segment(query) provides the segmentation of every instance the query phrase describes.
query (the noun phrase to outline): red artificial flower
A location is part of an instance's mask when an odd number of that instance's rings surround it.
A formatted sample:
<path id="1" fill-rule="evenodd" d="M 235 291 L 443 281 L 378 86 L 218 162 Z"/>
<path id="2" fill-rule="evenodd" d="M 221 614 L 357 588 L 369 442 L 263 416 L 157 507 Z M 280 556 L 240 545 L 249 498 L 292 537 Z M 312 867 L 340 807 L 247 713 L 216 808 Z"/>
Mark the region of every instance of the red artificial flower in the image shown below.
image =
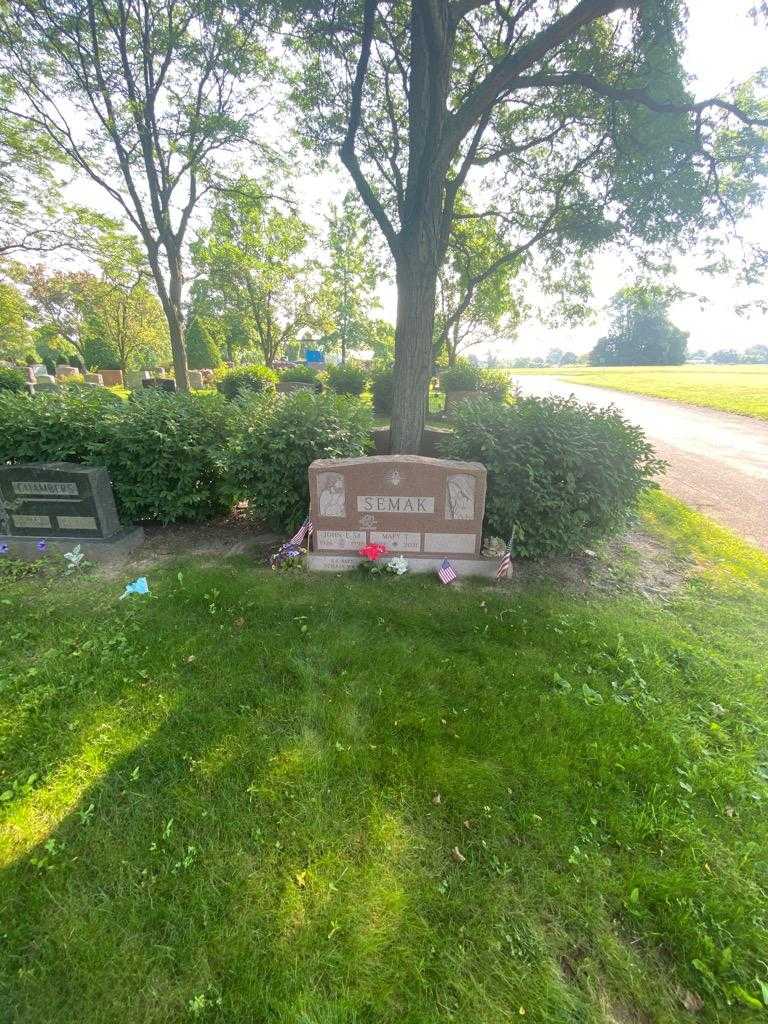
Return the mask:
<path id="1" fill-rule="evenodd" d="M 358 553 L 363 557 L 371 561 L 375 561 L 388 551 L 386 545 L 374 543 L 371 543 L 360 549 Z"/>

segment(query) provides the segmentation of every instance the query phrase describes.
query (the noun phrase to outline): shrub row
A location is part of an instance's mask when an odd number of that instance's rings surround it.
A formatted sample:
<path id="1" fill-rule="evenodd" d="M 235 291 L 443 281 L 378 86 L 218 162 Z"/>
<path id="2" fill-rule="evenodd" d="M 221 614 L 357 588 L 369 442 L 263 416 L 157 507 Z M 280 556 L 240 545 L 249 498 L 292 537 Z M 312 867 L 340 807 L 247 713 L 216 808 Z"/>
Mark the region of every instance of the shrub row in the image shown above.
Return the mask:
<path id="1" fill-rule="evenodd" d="M 520 399 L 512 406 L 480 398 L 466 401 L 457 407 L 453 432 L 443 446 L 445 456 L 481 462 L 487 466 L 486 533 L 507 540 L 515 529 L 517 552 L 523 556 L 539 557 L 577 550 L 619 530 L 628 522 L 640 494 L 664 468 L 641 429 L 625 421 L 615 409 L 582 405 L 574 399 Z"/>
<path id="2" fill-rule="evenodd" d="M 125 402 L 106 390 L 71 391 L 35 396 L 0 390 L 0 462 L 71 461 L 103 465 L 109 470 L 123 520 L 153 520 L 163 523 L 211 518 L 245 499 L 254 515 L 278 531 L 289 532 L 300 524 L 308 507 L 307 467 L 314 458 L 361 456 L 371 442 L 371 409 L 352 396 L 302 391 L 281 397 L 269 388 L 230 400 L 215 392 L 171 395 L 147 390 Z M 662 467 L 639 429 L 627 423 L 616 411 L 584 406 L 575 401 L 522 399 L 510 406 L 479 397 L 458 406 L 453 431 L 443 445 L 446 456 L 483 462 L 488 468 L 485 533 L 506 539 L 516 529 L 516 551 L 523 556 L 551 555 L 576 550 L 620 529 L 628 521 L 638 496 Z"/>
<path id="3" fill-rule="evenodd" d="M 248 500 L 253 512 L 276 528 L 290 528 L 307 513 L 307 467 L 314 458 L 361 455 L 370 440 L 371 412 L 355 399 L 304 392 L 278 398 L 272 390 L 256 395 L 248 393 L 232 403 L 215 391 L 173 395 L 155 391 L 138 392 L 126 402 L 105 389 L 75 390 L 32 397 L 7 391 L 0 392 L 0 462 L 68 461 L 106 466 L 111 476 L 118 510 L 124 521 L 203 521 L 229 510 L 235 501 Z"/>

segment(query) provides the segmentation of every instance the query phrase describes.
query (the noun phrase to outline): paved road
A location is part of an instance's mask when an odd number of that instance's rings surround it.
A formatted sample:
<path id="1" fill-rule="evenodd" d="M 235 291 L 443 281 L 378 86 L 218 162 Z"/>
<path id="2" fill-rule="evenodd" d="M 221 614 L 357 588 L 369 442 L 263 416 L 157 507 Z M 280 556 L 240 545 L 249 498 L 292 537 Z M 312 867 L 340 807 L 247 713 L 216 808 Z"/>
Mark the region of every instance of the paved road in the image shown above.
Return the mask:
<path id="1" fill-rule="evenodd" d="M 524 394 L 570 396 L 602 406 L 613 404 L 631 421 L 642 427 L 660 455 L 670 463 L 663 482 L 664 489 L 761 548 L 768 550 L 768 422 L 664 400 L 620 392 L 610 389 L 570 383 L 545 375 L 519 375 L 516 380 Z"/>

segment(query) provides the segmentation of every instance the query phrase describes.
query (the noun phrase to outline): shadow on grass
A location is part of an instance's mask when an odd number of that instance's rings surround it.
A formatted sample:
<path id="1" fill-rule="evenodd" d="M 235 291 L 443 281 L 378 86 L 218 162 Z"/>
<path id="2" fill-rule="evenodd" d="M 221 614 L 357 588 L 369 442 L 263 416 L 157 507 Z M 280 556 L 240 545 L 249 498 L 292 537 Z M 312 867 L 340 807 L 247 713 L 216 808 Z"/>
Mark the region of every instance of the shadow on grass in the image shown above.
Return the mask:
<path id="1" fill-rule="evenodd" d="M 448 594 L 415 579 L 390 588 L 356 582 L 277 579 L 232 565 L 215 572 L 187 568 L 157 579 L 157 602 L 109 612 L 92 649 L 71 661 L 83 668 L 75 691 L 61 672 L 8 742 L 14 757 L 34 751 L 43 719 L 42 784 L 10 807 L 10 821 L 40 841 L 0 875 L 4 941 L 2 996 L 14 1022 L 305 1021 L 312 1024 L 458 1020 L 479 1024 L 528 1018 L 555 1022 L 600 1020 L 612 989 L 629 1005 L 669 1021 L 675 970 L 655 957 L 654 941 L 672 934 L 667 899 L 699 900 L 681 912 L 707 919 L 687 850 L 705 821 L 693 821 L 676 773 L 687 726 L 677 701 L 694 690 L 657 644 L 628 662 L 618 643 L 628 615 L 619 607 L 607 617 L 595 605 L 568 615 L 555 598 L 489 597 L 484 590 Z M 734 890 L 737 864 L 709 820 L 703 842 Z M 656 916 L 632 918 L 625 906 L 638 872 L 658 905 Z M 669 699 L 642 705 L 635 669 Z M 701 658 L 690 655 L 703 700 L 715 688 Z M 705 900 L 736 920 L 743 901 L 726 911 L 715 888 Z M 87 605 L 86 601 L 55 628 L 65 635 Z M 611 701 L 611 679 L 619 677 L 627 704 Z M 603 699 L 582 700 L 581 678 Z M 740 781 L 740 764 L 730 764 L 729 787 Z M 661 639 L 662 629 L 651 622 L 648 640 Z M 563 956 L 579 964 L 564 976 Z"/>

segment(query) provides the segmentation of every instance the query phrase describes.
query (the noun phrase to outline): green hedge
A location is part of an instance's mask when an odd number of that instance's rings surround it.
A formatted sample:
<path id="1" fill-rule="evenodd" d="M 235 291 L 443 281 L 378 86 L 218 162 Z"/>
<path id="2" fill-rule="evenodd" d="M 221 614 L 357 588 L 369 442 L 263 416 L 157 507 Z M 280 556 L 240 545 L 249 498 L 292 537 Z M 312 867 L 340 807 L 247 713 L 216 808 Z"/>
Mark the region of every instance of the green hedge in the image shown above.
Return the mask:
<path id="1" fill-rule="evenodd" d="M 216 388 L 229 399 L 233 399 L 247 392 L 267 392 L 274 393 L 278 377 L 277 372 L 265 366 L 255 365 L 236 368 L 225 373 L 216 380 Z"/>
<path id="2" fill-rule="evenodd" d="M 279 372 L 280 381 L 316 384 L 318 380 L 318 371 L 308 366 L 296 366 L 287 368 Z"/>
<path id="3" fill-rule="evenodd" d="M 330 366 L 327 370 L 325 375 L 328 386 L 337 394 L 349 395 L 359 397 L 367 385 L 370 374 L 365 369 L 352 363 L 341 365 Z"/>
<path id="4" fill-rule="evenodd" d="M 301 391 L 285 396 L 259 395 L 238 404 L 226 458 L 232 500 L 247 500 L 253 515 L 267 522 L 272 529 L 288 533 L 299 527 L 309 508 L 308 468 L 313 459 L 361 456 L 370 447 L 372 420 L 370 410 L 356 399 L 327 392 L 322 394 Z"/>
<path id="5" fill-rule="evenodd" d="M 383 369 L 375 371 L 372 383 L 373 404 L 376 414 L 382 416 L 392 415 L 394 384 L 394 369 Z"/>
<path id="6" fill-rule="evenodd" d="M 169 523 L 181 520 L 203 520 L 228 509 L 221 459 L 229 432 L 228 426 L 233 406 L 217 394 L 169 395 L 154 391 L 139 392 L 126 402 L 105 389 L 72 389 L 63 393 L 46 393 L 34 397 L 0 392 L 0 462 L 67 461 L 105 466 L 110 473 L 119 512 L 123 521 L 146 520 Z"/>
<path id="7" fill-rule="evenodd" d="M 16 368 L 0 367 L 0 391 L 8 391 L 21 392 L 26 391 L 26 373 L 22 370 Z"/>
<path id="8" fill-rule="evenodd" d="M 445 368 L 439 371 L 440 389 L 447 393 L 461 391 L 476 391 L 480 389 L 482 372 L 479 367 L 467 361 L 460 361 L 454 366 Z"/>
<path id="9" fill-rule="evenodd" d="M 455 412 L 454 431 L 442 446 L 445 456 L 482 462 L 488 469 L 485 534 L 507 539 L 517 527 L 515 550 L 522 556 L 537 557 L 567 553 L 589 545 L 627 525 L 642 491 L 652 485 L 653 477 L 664 468 L 640 429 L 625 421 L 616 410 L 583 405 L 572 399 L 520 399 L 511 407 L 478 397 L 461 404 Z"/>

